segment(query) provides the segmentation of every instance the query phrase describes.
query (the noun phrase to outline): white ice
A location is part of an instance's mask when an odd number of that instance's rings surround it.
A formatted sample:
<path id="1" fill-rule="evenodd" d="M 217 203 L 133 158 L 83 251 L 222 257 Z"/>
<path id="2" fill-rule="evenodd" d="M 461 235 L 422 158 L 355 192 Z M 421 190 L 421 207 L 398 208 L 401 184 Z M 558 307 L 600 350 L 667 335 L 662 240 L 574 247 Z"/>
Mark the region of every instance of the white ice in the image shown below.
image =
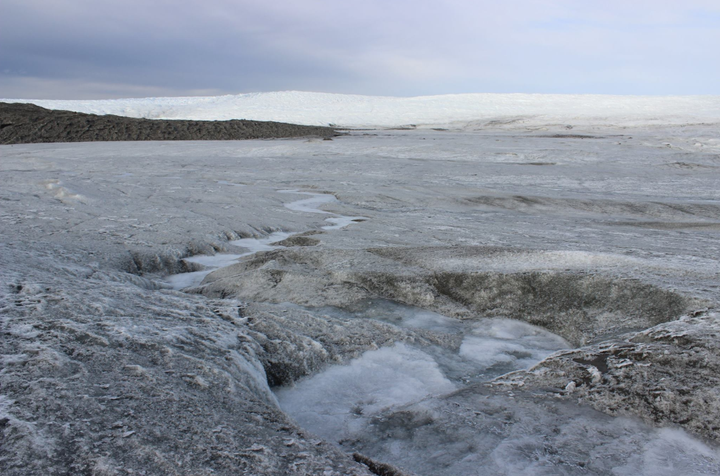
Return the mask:
<path id="1" fill-rule="evenodd" d="M 320 206 L 329 203 L 333 203 L 338 201 L 336 197 L 330 194 L 326 194 L 306 192 L 302 192 L 295 190 L 283 190 L 279 193 L 306 195 L 310 196 L 310 198 L 295 201 L 283 204 L 285 207 L 291 210 L 302 212 L 311 213 L 330 214 L 330 212 L 319 209 Z"/>
<path id="2" fill-rule="evenodd" d="M 248 254 L 252 254 L 264 251 L 269 251 L 276 248 L 273 244 L 288 238 L 292 234 L 284 232 L 274 232 L 265 238 L 257 239 L 259 238 L 246 238 L 230 241 L 231 245 L 247 248 L 248 250 Z"/>
<path id="3" fill-rule="evenodd" d="M 333 225 L 327 225 L 320 227 L 324 230 L 328 231 L 332 230 L 336 230 L 344 228 L 353 223 L 366 220 L 366 217 L 356 216 L 336 216 L 338 217 L 327 218 L 325 221 Z"/>
<path id="4" fill-rule="evenodd" d="M 98 114 L 113 114 L 131 117 L 206 120 L 248 119 L 314 125 L 335 125 L 339 127 L 394 127 L 412 125 L 462 128 L 483 125 L 495 127 L 510 127 L 543 124 L 596 124 L 633 125 L 703 123 L 720 122 L 720 96 L 634 96 L 531 94 L 461 94 L 413 97 L 382 97 L 290 91 L 205 97 L 145 98 L 104 100 L 64 100 L 0 99 L 4 102 L 29 102 L 51 109 L 59 109 Z"/>
<path id="5" fill-rule="evenodd" d="M 223 180 L 218 180 L 215 182 L 222 185 L 226 185 L 240 187 L 245 187 L 245 185 L 237 183 L 235 183 Z"/>
<path id="6" fill-rule="evenodd" d="M 717 472 L 720 467 L 720 453 L 683 431 L 670 428 L 662 428 L 657 431 L 654 438 L 644 444 L 641 451 L 631 456 L 625 465 L 613 469 L 614 476 L 678 476 L 694 476 L 718 474 Z"/>

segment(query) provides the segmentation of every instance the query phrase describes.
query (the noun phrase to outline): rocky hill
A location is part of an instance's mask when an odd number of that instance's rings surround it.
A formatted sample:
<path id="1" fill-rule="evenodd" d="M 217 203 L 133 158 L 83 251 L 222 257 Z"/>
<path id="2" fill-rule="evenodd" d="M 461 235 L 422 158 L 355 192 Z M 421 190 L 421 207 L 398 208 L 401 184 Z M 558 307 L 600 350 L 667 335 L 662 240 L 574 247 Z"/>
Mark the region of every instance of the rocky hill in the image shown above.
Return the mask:
<path id="1" fill-rule="evenodd" d="M 138 119 L 112 115 L 97 115 L 58 110 L 50 110 L 32 104 L 14 103 L 0 103 L 0 144 L 59 142 L 176 140 L 232 140 L 278 138 L 313 136 L 327 138 L 338 135 L 333 129 L 325 127 L 305 126 L 274 122 L 240 120 L 218 121 L 172 120 Z"/>

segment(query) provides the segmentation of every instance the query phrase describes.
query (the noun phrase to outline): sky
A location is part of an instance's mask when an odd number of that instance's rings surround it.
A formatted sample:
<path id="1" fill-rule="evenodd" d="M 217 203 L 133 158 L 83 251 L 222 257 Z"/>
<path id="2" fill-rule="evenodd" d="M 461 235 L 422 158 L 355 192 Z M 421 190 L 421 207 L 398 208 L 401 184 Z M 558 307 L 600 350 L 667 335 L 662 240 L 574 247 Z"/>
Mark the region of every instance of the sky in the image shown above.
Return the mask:
<path id="1" fill-rule="evenodd" d="M 289 90 L 392 96 L 408 96 L 462 93 L 571 93 L 665 95 L 720 94 L 720 0 L 358 0 L 354 2 L 329 0 L 0 0 L 0 97 L 34 99 L 90 99 L 132 97 L 217 95 Z"/>

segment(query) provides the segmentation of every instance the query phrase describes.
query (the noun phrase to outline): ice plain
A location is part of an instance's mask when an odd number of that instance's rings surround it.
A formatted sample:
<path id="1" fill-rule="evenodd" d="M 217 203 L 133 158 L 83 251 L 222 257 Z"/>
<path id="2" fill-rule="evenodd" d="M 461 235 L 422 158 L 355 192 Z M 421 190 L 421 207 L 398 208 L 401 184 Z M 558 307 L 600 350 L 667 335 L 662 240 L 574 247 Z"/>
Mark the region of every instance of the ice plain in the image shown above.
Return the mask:
<path id="1" fill-rule="evenodd" d="M 357 130 L 333 140 L 52 144 L 0 146 L 3 289 L 0 304 L 3 331 L 0 412 L 3 434 L 0 466 L 5 474 L 238 474 L 370 474 L 370 466 L 353 462 L 352 453 L 416 474 L 719 474 L 720 364 L 718 297 L 720 270 L 720 135 L 711 100 L 701 118 L 667 112 L 639 121 L 614 110 L 599 123 L 557 110 L 551 119 L 509 111 L 456 127 Z M 230 264 L 177 291 L 169 282 L 228 259 Z M 404 115 L 384 124 L 395 127 L 422 122 Z M 331 407 L 337 426 L 318 420 Z"/>

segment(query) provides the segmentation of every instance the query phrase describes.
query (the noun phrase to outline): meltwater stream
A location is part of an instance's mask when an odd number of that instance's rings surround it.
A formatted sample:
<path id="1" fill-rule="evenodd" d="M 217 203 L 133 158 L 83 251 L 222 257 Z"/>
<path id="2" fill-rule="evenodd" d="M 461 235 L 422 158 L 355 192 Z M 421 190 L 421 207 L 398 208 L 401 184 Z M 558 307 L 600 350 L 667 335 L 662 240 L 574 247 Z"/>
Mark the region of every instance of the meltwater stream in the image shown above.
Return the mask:
<path id="1" fill-rule="evenodd" d="M 166 277 L 166 282 L 174 289 L 178 290 L 198 286 L 208 274 L 220 268 L 232 265 L 242 258 L 264 251 L 269 251 L 280 247 L 274 244 L 295 235 L 287 232 L 275 232 L 263 238 L 243 238 L 238 240 L 230 241 L 229 244 L 238 247 L 245 248 L 249 251 L 238 254 L 220 253 L 213 255 L 196 255 L 184 259 L 184 261 L 202 265 L 205 268 L 199 271 L 177 274 Z M 322 205 L 339 201 L 334 195 L 327 193 L 302 192 L 295 190 L 280 190 L 278 193 L 310 196 L 311 197 L 283 204 L 286 208 L 296 211 L 332 215 L 324 220 L 332 224 L 320 227 L 327 231 L 340 229 L 356 222 L 365 221 L 366 217 L 353 217 L 336 214 L 319 209 Z"/>
<path id="2" fill-rule="evenodd" d="M 297 211 L 304 212 L 325 214 L 329 214 L 334 216 L 325 219 L 325 221 L 332 224 L 321 227 L 324 230 L 335 230 L 343 228 L 354 222 L 366 221 L 366 217 L 356 216 L 345 216 L 336 214 L 319 209 L 322 204 L 337 202 L 337 198 L 331 194 L 325 194 L 309 192 L 300 192 L 296 190 L 282 190 L 278 193 L 302 194 L 311 196 L 311 198 L 296 201 L 284 204 L 286 208 Z"/>
<path id="3" fill-rule="evenodd" d="M 248 249 L 248 252 L 237 254 L 219 253 L 215 255 L 196 255 L 183 259 L 186 261 L 203 265 L 205 269 L 199 271 L 177 274 L 168 276 L 166 280 L 174 289 L 178 290 L 191 287 L 198 286 L 206 276 L 217 269 L 231 265 L 235 263 L 241 258 L 252 255 L 261 251 L 267 251 L 277 248 L 271 245 L 292 236 L 288 233 L 282 232 L 275 232 L 263 238 L 245 238 L 228 242 L 232 245 Z"/>

